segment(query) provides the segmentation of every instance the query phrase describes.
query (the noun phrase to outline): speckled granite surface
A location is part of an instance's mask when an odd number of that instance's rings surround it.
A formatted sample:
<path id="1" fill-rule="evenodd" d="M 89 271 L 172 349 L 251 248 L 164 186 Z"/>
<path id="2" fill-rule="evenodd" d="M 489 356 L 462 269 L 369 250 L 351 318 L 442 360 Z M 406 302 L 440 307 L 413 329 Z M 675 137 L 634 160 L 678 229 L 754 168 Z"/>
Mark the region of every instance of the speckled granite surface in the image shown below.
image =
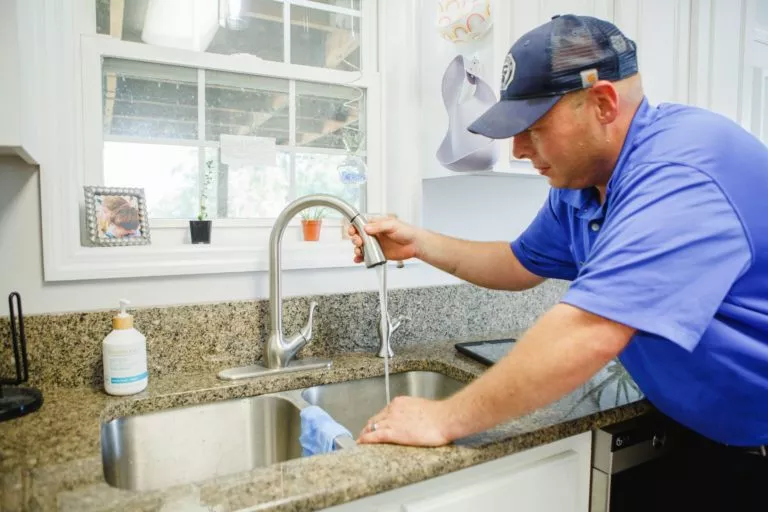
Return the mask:
<path id="1" fill-rule="evenodd" d="M 96 389 L 43 387 L 46 402 L 38 413 L 0 424 L 0 505 L 3 510 L 125 511 L 164 510 L 213 510 L 221 512 L 256 506 L 258 510 L 305 511 L 320 509 L 443 474 L 629 418 L 647 411 L 650 406 L 635 393 L 620 394 L 611 386 L 599 398 L 592 393 L 611 372 L 605 369 L 585 386 L 551 406 L 487 432 L 458 441 L 455 445 L 434 449 L 378 445 L 360 446 L 326 455 L 298 459 L 193 484 L 146 492 L 122 490 L 111 487 L 103 481 L 100 455 L 99 432 L 101 422 L 114 418 L 180 406 L 243 397 L 383 374 L 383 361 L 368 352 L 337 355 L 332 369 L 231 382 L 218 381 L 212 372 L 154 376 L 147 391 L 127 398 L 109 397 Z M 437 371 L 467 383 L 485 370 L 484 366 L 456 353 L 452 343 L 486 338 L 482 336 L 415 344 L 401 349 L 391 365 L 394 373 L 415 370 Z M 518 332 L 492 332 L 493 337 L 515 336 Z"/>
<path id="2" fill-rule="evenodd" d="M 140 309 L 134 311 L 136 327 L 147 337 L 150 378 L 182 373 L 215 372 L 226 368 L 250 365 L 261 359 L 261 351 L 269 330 L 268 300 Z M 479 336 L 495 332 L 526 328 L 561 297 L 567 288 L 564 282 L 550 281 L 532 290 L 516 293 L 492 291 L 469 285 L 462 285 L 389 290 L 389 311 L 391 316 L 404 315 L 410 317 L 391 339 L 394 352 L 412 344 L 463 336 Z M 75 314 L 29 316 L 25 319 L 32 383 L 67 387 L 100 386 L 102 381 L 101 343 L 111 329 L 111 311 Z M 310 300 L 318 301 L 312 342 L 299 353 L 298 357 L 324 357 L 355 351 L 373 352 L 378 345 L 376 326 L 379 309 L 377 292 L 289 298 L 284 301 L 284 333 L 295 333 L 305 324 Z M 0 374 L 12 375 L 12 356 L 5 346 L 0 354 Z M 9 339 L 8 318 L 0 318 L 0 345 Z"/>

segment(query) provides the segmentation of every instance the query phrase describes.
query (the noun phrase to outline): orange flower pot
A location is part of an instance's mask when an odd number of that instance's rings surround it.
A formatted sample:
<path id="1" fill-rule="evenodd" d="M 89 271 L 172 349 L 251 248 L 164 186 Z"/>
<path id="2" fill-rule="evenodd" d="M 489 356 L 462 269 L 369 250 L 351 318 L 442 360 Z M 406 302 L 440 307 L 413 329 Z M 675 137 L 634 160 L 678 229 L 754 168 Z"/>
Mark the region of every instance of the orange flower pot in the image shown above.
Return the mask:
<path id="1" fill-rule="evenodd" d="M 318 241 L 320 237 L 321 226 L 322 224 L 322 220 L 302 220 L 303 236 L 304 241 Z"/>

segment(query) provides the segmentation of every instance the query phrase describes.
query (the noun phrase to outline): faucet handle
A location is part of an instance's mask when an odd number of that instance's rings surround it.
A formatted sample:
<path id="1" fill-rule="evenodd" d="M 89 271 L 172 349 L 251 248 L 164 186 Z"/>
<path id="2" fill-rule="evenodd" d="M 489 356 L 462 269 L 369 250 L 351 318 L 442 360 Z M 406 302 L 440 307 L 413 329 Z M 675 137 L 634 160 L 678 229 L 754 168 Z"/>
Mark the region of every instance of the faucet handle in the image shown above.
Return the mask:
<path id="1" fill-rule="evenodd" d="M 399 315 L 393 323 L 388 314 L 387 323 L 388 334 L 387 339 L 387 347 L 384 346 L 384 341 L 381 328 L 381 323 L 378 324 L 379 346 L 378 353 L 378 357 L 384 357 L 388 354 L 389 357 L 393 357 L 394 353 L 391 348 L 391 340 L 392 336 L 401 326 L 405 321 L 409 321 L 412 319 L 405 315 Z"/>
<path id="2" fill-rule="evenodd" d="M 300 333 L 303 338 L 307 341 L 311 340 L 312 334 L 314 314 L 316 309 L 318 305 L 316 301 L 312 301 L 310 304 L 308 320 L 305 326 L 301 329 Z"/>
<path id="3" fill-rule="evenodd" d="M 390 322 L 390 336 L 395 333 L 396 330 L 401 327 L 402 323 L 406 321 L 410 321 L 412 319 L 408 316 L 404 315 L 399 315 L 395 320 L 394 322 Z"/>

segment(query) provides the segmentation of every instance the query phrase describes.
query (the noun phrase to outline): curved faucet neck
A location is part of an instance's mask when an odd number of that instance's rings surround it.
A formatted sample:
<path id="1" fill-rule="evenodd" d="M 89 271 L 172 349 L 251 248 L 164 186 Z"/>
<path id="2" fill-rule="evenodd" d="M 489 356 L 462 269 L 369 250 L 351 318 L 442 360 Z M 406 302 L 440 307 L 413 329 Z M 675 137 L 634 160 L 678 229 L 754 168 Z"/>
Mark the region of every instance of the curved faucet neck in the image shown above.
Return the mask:
<path id="1" fill-rule="evenodd" d="M 282 329 L 282 280 L 281 247 L 282 237 L 289 222 L 302 210 L 312 207 L 324 207 L 333 209 L 341 213 L 352 223 L 357 224 L 356 219 L 361 216 L 358 211 L 342 200 L 334 196 L 319 194 L 300 197 L 288 205 L 280 214 L 276 220 L 270 235 L 269 250 L 270 264 L 269 268 L 270 276 L 270 338 L 277 337 L 280 345 L 284 345 L 284 337 Z"/>

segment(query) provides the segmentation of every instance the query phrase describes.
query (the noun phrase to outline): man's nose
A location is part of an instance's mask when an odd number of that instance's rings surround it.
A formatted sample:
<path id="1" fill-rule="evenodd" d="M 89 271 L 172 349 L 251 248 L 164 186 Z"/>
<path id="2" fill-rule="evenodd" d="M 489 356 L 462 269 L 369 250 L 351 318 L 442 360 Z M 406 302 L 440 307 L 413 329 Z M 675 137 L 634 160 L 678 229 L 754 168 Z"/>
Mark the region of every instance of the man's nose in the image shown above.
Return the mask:
<path id="1" fill-rule="evenodd" d="M 518 159 L 532 159 L 533 151 L 529 132 L 526 130 L 513 137 L 513 143 L 512 152 L 514 157 Z"/>

